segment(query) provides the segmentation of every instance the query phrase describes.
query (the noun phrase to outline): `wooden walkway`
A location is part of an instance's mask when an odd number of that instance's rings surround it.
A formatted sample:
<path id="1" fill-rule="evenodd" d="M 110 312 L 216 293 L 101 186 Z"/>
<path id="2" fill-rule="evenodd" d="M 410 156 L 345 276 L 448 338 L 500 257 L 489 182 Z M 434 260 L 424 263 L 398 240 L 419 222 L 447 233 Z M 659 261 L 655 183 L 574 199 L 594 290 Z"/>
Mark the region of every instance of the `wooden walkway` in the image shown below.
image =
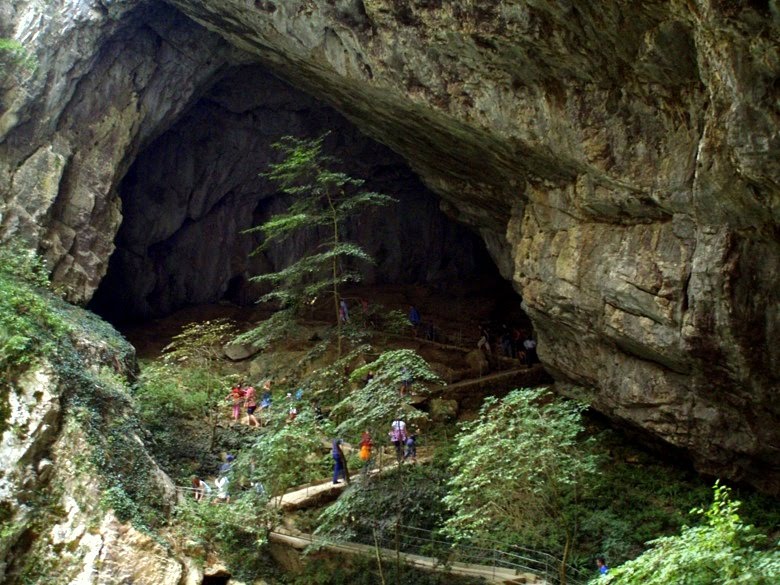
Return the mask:
<path id="1" fill-rule="evenodd" d="M 334 484 L 330 481 L 302 487 L 272 499 L 272 504 L 286 512 L 293 511 L 309 507 L 318 506 L 338 498 L 341 493 L 349 485 L 342 480 L 340 484 Z M 367 475 L 374 476 L 397 468 L 398 464 L 394 460 L 396 455 L 392 454 L 393 462 L 384 465 L 381 469 L 375 467 L 369 471 Z M 416 463 L 403 463 L 407 465 L 424 464 L 431 458 L 419 457 Z M 352 476 L 352 482 L 361 482 L 362 478 L 358 469 Z"/>
<path id="2" fill-rule="evenodd" d="M 532 366 L 524 366 L 514 369 L 495 372 L 476 378 L 472 378 L 444 386 L 433 388 L 429 394 L 412 397 L 412 404 L 422 404 L 433 398 L 444 398 L 458 401 L 460 408 L 465 409 L 478 409 L 486 395 L 502 397 L 514 389 L 532 387 L 552 382 L 552 380 L 541 364 L 536 364 Z"/>
<path id="3" fill-rule="evenodd" d="M 507 585 L 547 585 L 548 582 L 530 573 L 522 573 L 509 569 L 498 567 L 459 562 L 454 562 L 450 564 L 442 564 L 438 559 L 402 552 L 397 554 L 405 564 L 421 570 L 440 572 L 483 579 L 488 583 L 493 583 Z M 269 541 L 302 550 L 313 544 L 319 544 L 322 548 L 336 553 L 369 556 L 377 556 L 377 549 L 373 546 L 356 543 L 345 543 L 327 542 L 317 539 L 310 534 L 302 533 L 295 533 L 281 529 L 269 533 Z M 378 554 L 385 560 L 392 561 L 398 558 L 395 550 L 384 548 L 378 548 Z"/>

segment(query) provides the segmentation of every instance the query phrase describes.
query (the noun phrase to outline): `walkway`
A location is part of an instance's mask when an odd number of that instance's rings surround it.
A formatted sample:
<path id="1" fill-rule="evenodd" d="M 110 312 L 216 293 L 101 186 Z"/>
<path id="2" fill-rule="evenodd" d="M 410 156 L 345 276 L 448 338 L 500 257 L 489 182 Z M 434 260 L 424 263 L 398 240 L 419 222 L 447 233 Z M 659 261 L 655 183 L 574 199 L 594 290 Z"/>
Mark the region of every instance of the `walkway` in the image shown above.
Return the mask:
<path id="1" fill-rule="evenodd" d="M 495 565 L 488 565 L 457 561 L 444 565 L 439 559 L 401 551 L 398 556 L 405 564 L 421 570 L 441 572 L 464 576 L 482 578 L 487 582 L 506 585 L 548 585 L 549 582 L 531 573 Z M 372 557 L 378 554 L 386 561 L 393 561 L 397 558 L 396 551 L 388 548 L 381 548 L 377 550 L 374 546 L 352 542 L 342 543 L 324 541 L 310 534 L 300 533 L 294 533 L 284 530 L 280 530 L 269 533 L 269 541 L 301 550 L 315 544 L 327 550 L 343 554 L 354 554 Z"/>
<path id="2" fill-rule="evenodd" d="M 331 480 L 326 482 L 307 486 L 291 491 L 273 499 L 273 504 L 286 512 L 314 506 L 318 506 L 336 499 L 348 485 L 345 481 L 334 485 Z M 391 455 L 393 462 L 386 464 L 381 468 L 373 468 L 368 473 L 372 476 L 387 472 L 398 467 L 394 460 L 396 455 Z M 405 465 L 425 464 L 430 458 L 419 457 L 416 463 L 405 463 Z M 356 470 L 352 477 L 353 482 L 361 482 L 360 470 Z"/>
<path id="3" fill-rule="evenodd" d="M 433 388 L 429 394 L 412 397 L 412 404 L 421 404 L 433 398 L 444 398 L 458 401 L 460 407 L 464 409 L 478 409 L 481 405 L 484 398 L 489 395 L 499 397 L 503 396 L 514 389 L 538 386 L 552 381 L 548 374 L 540 363 L 532 366 L 524 366 L 510 370 L 505 370 L 458 382 L 441 387 Z"/>

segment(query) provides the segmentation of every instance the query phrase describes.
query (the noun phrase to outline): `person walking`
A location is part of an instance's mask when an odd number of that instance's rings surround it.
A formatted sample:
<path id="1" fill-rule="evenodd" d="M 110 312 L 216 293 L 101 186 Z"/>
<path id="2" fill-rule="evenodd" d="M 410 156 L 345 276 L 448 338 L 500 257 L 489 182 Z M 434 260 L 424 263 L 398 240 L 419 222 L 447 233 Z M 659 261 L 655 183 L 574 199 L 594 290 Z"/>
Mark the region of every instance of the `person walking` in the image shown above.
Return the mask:
<path id="1" fill-rule="evenodd" d="M 230 503 L 229 486 L 229 479 L 226 475 L 222 475 L 216 480 L 215 484 L 218 490 L 216 496 L 212 502 L 213 504 L 220 503 Z"/>
<path id="2" fill-rule="evenodd" d="M 194 491 L 194 496 L 195 500 L 199 502 L 205 499 L 207 500 L 212 491 L 211 487 L 203 480 L 197 476 L 193 476 L 192 481 L 192 487 Z"/>
<path id="3" fill-rule="evenodd" d="M 227 454 L 225 463 L 221 464 L 219 471 L 220 475 L 224 475 L 229 473 L 231 471 L 233 462 L 236 458 L 231 454 Z"/>
<path id="4" fill-rule="evenodd" d="M 417 452 L 416 448 L 417 446 L 417 440 L 420 432 L 419 428 L 416 424 L 412 429 L 406 440 L 406 451 L 404 455 L 404 460 L 411 459 L 415 464 L 417 461 L 416 457 Z"/>
<path id="5" fill-rule="evenodd" d="M 407 439 L 406 423 L 399 417 L 391 423 L 391 429 L 389 433 L 390 439 L 395 448 L 398 463 L 402 463 L 403 453 L 403 449 Z"/>
<path id="6" fill-rule="evenodd" d="M 344 323 L 348 322 L 349 318 L 349 312 L 347 304 L 345 300 L 341 299 L 339 303 L 339 317 L 341 322 Z"/>
<path id="7" fill-rule="evenodd" d="M 257 407 L 257 392 L 253 386 L 249 385 L 244 388 L 244 398 L 247 416 L 246 421 L 249 426 L 259 427 L 259 423 L 254 415 L 254 413 Z"/>
<path id="8" fill-rule="evenodd" d="M 225 399 L 232 401 L 232 417 L 234 422 L 238 422 L 240 415 L 241 406 L 243 401 L 244 394 L 242 389 L 243 383 L 233 385 L 230 392 Z"/>
<path id="9" fill-rule="evenodd" d="M 361 472 L 362 476 L 365 477 L 369 469 L 371 460 L 373 447 L 373 441 L 370 433 L 367 428 L 362 434 L 360 443 L 359 444 L 360 448 L 359 455 L 360 459 L 364 462 Z"/>
<path id="10" fill-rule="evenodd" d="M 333 485 L 341 483 L 339 479 L 342 475 L 348 485 L 350 482 L 349 475 L 345 456 L 341 447 L 343 442 L 342 439 L 334 439 L 332 445 L 332 451 L 331 453 L 334 460 Z"/>

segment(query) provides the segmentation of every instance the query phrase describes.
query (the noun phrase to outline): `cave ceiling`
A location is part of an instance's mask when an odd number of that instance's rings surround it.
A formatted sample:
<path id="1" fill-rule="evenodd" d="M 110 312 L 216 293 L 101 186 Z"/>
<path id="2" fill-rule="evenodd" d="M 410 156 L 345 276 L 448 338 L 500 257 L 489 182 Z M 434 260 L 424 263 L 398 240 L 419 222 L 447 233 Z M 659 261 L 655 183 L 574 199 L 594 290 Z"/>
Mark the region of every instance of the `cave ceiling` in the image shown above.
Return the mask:
<path id="1" fill-rule="evenodd" d="M 89 301 L 105 275 L 122 223 L 122 191 L 136 161 L 181 121 L 226 72 L 255 63 L 338 111 L 364 134 L 390 148 L 440 200 L 446 214 L 478 232 L 502 275 L 519 291 L 539 338 L 539 354 L 561 392 L 583 397 L 605 415 L 657 437 L 687 453 L 700 471 L 746 481 L 775 493 L 780 491 L 780 427 L 776 393 L 780 379 L 780 315 L 777 280 L 780 269 L 780 107 L 777 100 L 780 71 L 780 18 L 776 2 L 660 1 L 553 2 L 538 0 L 475 3 L 402 0 L 174 0 L 170 2 L 67 0 L 56 14 L 34 0 L 12 0 L 0 7 L 0 32 L 24 43 L 37 65 L 11 64 L 0 83 L 0 189 L 2 237 L 20 236 L 45 253 L 56 280 L 75 302 Z"/>

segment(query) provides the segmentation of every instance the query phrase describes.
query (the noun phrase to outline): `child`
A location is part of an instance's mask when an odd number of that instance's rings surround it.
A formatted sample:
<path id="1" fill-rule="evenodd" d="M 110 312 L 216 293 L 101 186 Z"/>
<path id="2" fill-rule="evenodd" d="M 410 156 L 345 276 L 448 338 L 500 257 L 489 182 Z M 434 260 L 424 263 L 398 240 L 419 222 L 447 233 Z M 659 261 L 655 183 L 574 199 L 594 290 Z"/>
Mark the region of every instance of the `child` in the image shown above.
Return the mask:
<path id="1" fill-rule="evenodd" d="M 242 383 L 232 386 L 230 393 L 226 396 L 225 400 L 232 400 L 233 414 L 233 421 L 238 422 L 241 406 L 243 401 L 244 393 L 242 387 Z"/>
<path id="2" fill-rule="evenodd" d="M 416 446 L 417 440 L 419 433 L 419 429 L 416 425 L 412 428 L 412 432 L 409 435 L 406 441 L 406 451 L 404 457 L 405 460 L 409 458 L 416 464 Z"/>
<path id="3" fill-rule="evenodd" d="M 369 469 L 373 446 L 373 442 L 369 431 L 366 429 L 362 434 L 360 443 L 359 444 L 360 447 L 359 456 L 364 463 L 362 470 L 363 477 Z"/>
<path id="4" fill-rule="evenodd" d="M 194 490 L 194 496 L 195 500 L 199 502 L 204 499 L 208 499 L 208 497 L 212 490 L 210 486 L 204 481 L 197 476 L 193 476 L 192 481 L 192 486 Z"/>

